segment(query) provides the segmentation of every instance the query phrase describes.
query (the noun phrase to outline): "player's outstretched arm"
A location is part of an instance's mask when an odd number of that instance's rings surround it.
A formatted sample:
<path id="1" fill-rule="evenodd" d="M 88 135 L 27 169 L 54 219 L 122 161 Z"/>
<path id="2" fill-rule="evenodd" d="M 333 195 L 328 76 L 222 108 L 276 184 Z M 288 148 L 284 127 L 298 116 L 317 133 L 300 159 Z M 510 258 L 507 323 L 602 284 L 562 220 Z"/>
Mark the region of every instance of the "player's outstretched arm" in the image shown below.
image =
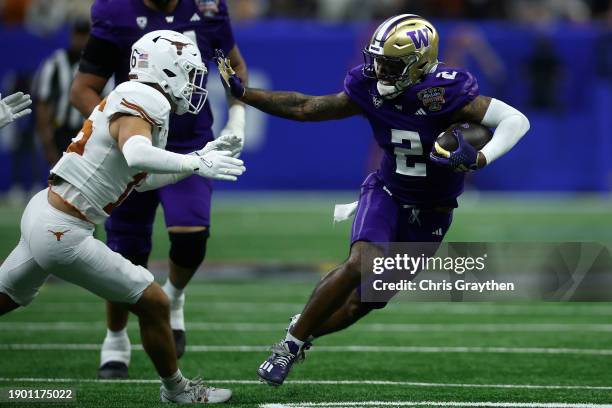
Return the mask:
<path id="1" fill-rule="evenodd" d="M 117 140 L 118 145 L 124 156 L 128 165 L 132 168 L 141 171 L 169 177 L 158 178 L 155 182 L 156 187 L 176 182 L 190 175 L 196 174 L 202 177 L 223 180 L 234 181 L 246 170 L 242 161 L 231 157 L 232 152 L 228 150 L 214 150 L 185 155 L 170 152 L 153 146 L 151 140 L 151 125 L 142 118 L 128 115 L 120 115 L 111 121 L 110 128 L 111 136 Z"/>
<path id="2" fill-rule="evenodd" d="M 289 119 L 300 121 L 322 121 L 340 119 L 360 114 L 361 110 L 358 105 L 351 100 L 349 96 L 342 92 L 335 94 L 320 96 L 314 96 L 306 95 L 296 92 L 284 92 L 266 91 L 258 89 L 246 88 L 245 93 L 241 100 L 249 105 L 253 106 L 267 113 Z"/>
<path id="3" fill-rule="evenodd" d="M 321 96 L 311 96 L 296 92 L 275 92 L 245 87 L 232 68 L 229 60 L 218 50 L 216 59 L 223 85 L 236 98 L 247 104 L 267 113 L 289 119 L 301 121 L 322 121 L 346 118 L 361 113 L 361 109 L 343 92 Z"/>
<path id="4" fill-rule="evenodd" d="M 228 91 L 227 95 L 228 99 L 228 119 L 225 126 L 220 133 L 219 137 L 228 136 L 234 136 L 240 138 L 240 145 L 238 150 L 232 156 L 238 158 L 241 152 L 245 142 L 246 118 L 246 110 L 243 102 L 233 96 Z M 229 51 L 228 55 L 231 59 L 231 67 L 235 73 L 240 79 L 242 83 L 248 84 L 248 73 L 246 63 L 237 45 L 233 45 L 235 46 Z"/>
<path id="5" fill-rule="evenodd" d="M 527 117 L 517 109 L 497 99 L 486 96 L 479 96 L 470 103 L 455 113 L 453 117 L 453 122 L 471 122 L 480 123 L 488 127 L 495 128 L 493 136 L 491 140 L 478 154 L 477 163 L 479 168 L 489 164 L 506 153 L 516 145 L 529 129 L 530 125 Z"/>
<path id="6" fill-rule="evenodd" d="M 202 157 L 213 151 L 217 150 L 217 154 L 225 155 L 227 154 L 222 152 L 230 152 L 231 157 L 236 157 L 236 154 L 240 152 L 242 145 L 242 140 L 234 135 L 224 135 L 207 144 L 201 149 L 189 154 Z M 191 173 L 154 174 L 148 175 L 141 183 L 137 185 L 135 189 L 140 192 L 154 190 L 167 185 L 176 183 L 191 175 Z M 237 180 L 237 176 L 245 171 L 245 167 L 241 166 L 240 170 L 216 179 L 228 181 L 233 181 Z"/>

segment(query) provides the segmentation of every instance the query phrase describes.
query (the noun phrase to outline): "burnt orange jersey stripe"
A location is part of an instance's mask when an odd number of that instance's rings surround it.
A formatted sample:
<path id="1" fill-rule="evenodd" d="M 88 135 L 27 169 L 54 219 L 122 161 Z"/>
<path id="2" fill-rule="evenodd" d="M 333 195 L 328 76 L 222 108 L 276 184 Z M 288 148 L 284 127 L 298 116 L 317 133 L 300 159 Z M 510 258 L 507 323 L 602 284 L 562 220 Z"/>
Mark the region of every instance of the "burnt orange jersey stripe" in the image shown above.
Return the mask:
<path id="1" fill-rule="evenodd" d="M 143 179 L 147 177 L 147 172 L 142 172 L 133 176 L 133 181 L 129 182 L 124 191 L 118 198 L 114 203 L 110 203 L 106 205 L 103 209 L 109 216 L 114 209 L 124 201 L 130 193 L 134 187 L 138 185 Z"/>
<path id="2" fill-rule="evenodd" d="M 101 113 L 104 110 L 107 102 L 107 98 L 106 97 L 99 103 L 98 108 L 98 109 Z"/>
<path id="3" fill-rule="evenodd" d="M 69 152 L 74 152 L 80 155 L 83 155 L 85 146 L 92 134 L 93 130 L 93 123 L 90 119 L 86 119 L 83 124 L 81 131 L 83 135 L 80 139 L 76 141 L 71 143 L 68 147 L 66 151 Z"/>
<path id="4" fill-rule="evenodd" d="M 142 117 L 144 119 L 152 125 L 157 127 L 161 126 L 157 122 L 150 117 L 143 108 L 124 99 L 122 99 L 121 104 L 129 108 L 138 112 Z"/>

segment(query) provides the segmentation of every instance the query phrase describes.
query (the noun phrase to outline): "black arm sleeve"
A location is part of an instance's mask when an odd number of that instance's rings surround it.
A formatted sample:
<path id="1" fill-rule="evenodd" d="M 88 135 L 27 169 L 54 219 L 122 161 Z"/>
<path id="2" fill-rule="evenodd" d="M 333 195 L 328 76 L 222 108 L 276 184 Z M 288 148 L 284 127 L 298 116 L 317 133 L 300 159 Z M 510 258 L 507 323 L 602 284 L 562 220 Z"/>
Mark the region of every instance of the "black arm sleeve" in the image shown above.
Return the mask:
<path id="1" fill-rule="evenodd" d="M 116 44 L 106 40 L 90 35 L 82 54 L 79 66 L 79 71 L 83 73 L 87 73 L 106 78 L 110 78 L 116 70 L 116 65 L 120 59 L 120 51 Z"/>

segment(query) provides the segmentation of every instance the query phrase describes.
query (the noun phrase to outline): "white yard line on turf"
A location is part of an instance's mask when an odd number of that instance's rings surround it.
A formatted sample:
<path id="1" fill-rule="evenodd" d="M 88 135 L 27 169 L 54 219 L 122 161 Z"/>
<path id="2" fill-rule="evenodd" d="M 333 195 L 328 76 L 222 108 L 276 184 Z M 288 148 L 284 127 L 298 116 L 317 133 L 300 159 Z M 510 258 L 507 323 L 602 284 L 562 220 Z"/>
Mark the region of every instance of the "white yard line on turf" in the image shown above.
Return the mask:
<path id="1" fill-rule="evenodd" d="M 303 308 L 304 303 L 260 302 L 239 302 L 217 301 L 189 301 L 187 307 L 195 309 L 207 308 L 208 309 L 217 309 L 258 313 L 272 311 L 284 312 L 288 314 L 299 311 Z M 34 304 L 33 308 L 38 307 L 42 310 L 47 311 L 72 311 L 77 310 L 95 312 L 100 308 L 104 308 L 104 304 L 97 302 L 64 302 L 46 301 L 40 305 Z M 610 308 L 605 315 L 612 315 L 612 308 Z M 26 309 L 20 309 L 25 311 Z"/>
<path id="2" fill-rule="evenodd" d="M 455 315 L 474 315 L 491 314 L 498 315 L 502 314 L 531 316 L 538 314 L 549 316 L 591 316 L 595 315 L 612 316 L 612 304 L 564 304 L 560 305 L 540 304 L 526 304 L 480 303 L 436 302 L 404 302 L 400 300 L 390 304 L 385 310 L 413 314 L 419 314 L 425 312 L 438 312 Z M 196 309 L 203 307 L 225 309 L 236 309 L 256 312 L 260 309 L 269 310 L 290 311 L 295 308 L 301 310 L 305 303 L 291 302 L 270 302 L 222 301 L 212 300 L 200 301 L 197 296 L 190 294 L 186 306 Z M 99 308 L 103 308 L 105 304 L 95 301 L 83 302 L 46 301 L 40 304 L 35 303 L 30 310 L 40 307 L 44 310 L 63 311 L 71 311 L 77 309 L 89 309 L 94 313 Z M 18 311 L 26 311 L 29 309 L 18 309 Z"/>
<path id="3" fill-rule="evenodd" d="M 315 346 L 311 351 L 321 352 L 376 353 L 478 353 L 527 354 L 570 354 L 581 355 L 612 356 L 612 349 L 553 348 L 525 347 L 474 347 L 452 346 L 381 346 L 359 345 L 350 345 L 346 346 Z M 13 343 L 11 344 L 0 344 L 0 350 L 52 350 L 56 351 L 75 350 L 100 350 L 100 344 L 70 343 Z M 192 352 L 265 352 L 269 350 L 269 346 L 249 345 L 187 345 L 187 351 Z M 132 350 L 143 350 L 142 345 L 133 343 Z"/>
<path id="4" fill-rule="evenodd" d="M 547 316 L 612 316 L 612 306 L 604 305 L 564 305 L 560 307 L 556 306 L 542 305 L 487 304 L 451 303 L 438 302 L 434 303 L 422 302 L 399 302 L 391 303 L 386 309 L 387 313 L 392 312 L 412 315 L 430 312 L 439 312 L 454 315 L 525 315 L 532 316 L 536 314 Z M 289 313 L 300 311 L 303 307 L 303 303 L 265 302 L 223 301 L 199 301 L 189 300 L 185 306 L 196 309 L 204 308 L 213 309 L 227 309 L 235 311 L 258 313 L 265 311 L 275 311 Z M 78 302 L 46 301 L 40 305 L 35 303 L 32 307 L 47 311 L 94 311 L 104 306 L 99 302 Z"/>
<path id="5" fill-rule="evenodd" d="M 349 407 L 385 407 L 414 406 L 475 407 L 500 408 L 612 408 L 612 404 L 573 403 L 553 402 L 480 402 L 446 401 L 359 401 L 355 402 L 320 402 L 316 403 L 310 402 L 282 404 L 262 404 L 259 408 L 302 408 L 325 407 L 334 407 L 338 408 Z"/>
<path id="6" fill-rule="evenodd" d="M 490 323 L 474 324 L 450 323 L 427 323 L 405 324 L 367 323 L 356 325 L 350 329 L 355 332 L 493 332 L 612 332 L 612 324 L 534 323 L 510 323 L 506 324 Z M 69 331 L 102 330 L 106 328 L 105 322 L 101 321 L 88 322 L 84 321 L 60 321 L 58 322 L 0 322 L 0 330 L 29 331 Z M 187 322 L 187 330 L 202 331 L 215 330 L 259 332 L 282 331 L 286 328 L 286 323 L 258 323 L 236 322 Z M 131 327 L 137 327 L 135 322 Z"/>
<path id="7" fill-rule="evenodd" d="M 513 389 L 582 390 L 605 391 L 612 391 L 612 386 L 570 385 L 507 384 L 480 384 L 458 383 L 438 383 L 395 381 L 363 380 L 288 380 L 284 384 L 303 385 L 361 385 L 384 386 L 424 387 L 443 388 L 490 388 Z M 18 377 L 14 378 L 6 377 L 0 377 L 0 382 L 7 383 L 109 383 L 127 383 L 150 384 L 158 384 L 160 380 L 154 379 L 128 379 L 106 380 L 83 378 L 52 378 Z M 217 380 L 211 379 L 206 381 L 211 384 L 225 384 L 230 385 L 234 384 L 245 385 L 259 385 L 262 383 L 257 380 Z"/>

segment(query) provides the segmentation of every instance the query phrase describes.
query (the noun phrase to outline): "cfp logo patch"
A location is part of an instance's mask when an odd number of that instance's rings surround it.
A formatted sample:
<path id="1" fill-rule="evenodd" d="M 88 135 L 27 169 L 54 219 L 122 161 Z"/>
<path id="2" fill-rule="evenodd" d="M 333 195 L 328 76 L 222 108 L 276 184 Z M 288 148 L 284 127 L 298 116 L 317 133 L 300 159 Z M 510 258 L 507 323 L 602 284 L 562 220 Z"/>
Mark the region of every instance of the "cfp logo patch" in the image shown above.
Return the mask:
<path id="1" fill-rule="evenodd" d="M 445 89 L 442 87 L 432 87 L 421 91 L 417 93 L 417 96 L 422 103 L 424 107 L 431 111 L 437 111 L 441 110 L 442 106 L 445 102 L 444 97 Z"/>
<path id="2" fill-rule="evenodd" d="M 147 17 L 145 16 L 140 16 L 136 18 L 136 22 L 137 24 L 140 29 L 145 29 L 147 25 L 148 21 Z"/>
<path id="3" fill-rule="evenodd" d="M 429 31 L 427 28 L 423 28 L 423 29 L 412 31 L 407 32 L 407 34 L 411 39 L 414 44 L 416 49 L 422 48 L 423 46 L 428 47 L 429 45 Z"/>

